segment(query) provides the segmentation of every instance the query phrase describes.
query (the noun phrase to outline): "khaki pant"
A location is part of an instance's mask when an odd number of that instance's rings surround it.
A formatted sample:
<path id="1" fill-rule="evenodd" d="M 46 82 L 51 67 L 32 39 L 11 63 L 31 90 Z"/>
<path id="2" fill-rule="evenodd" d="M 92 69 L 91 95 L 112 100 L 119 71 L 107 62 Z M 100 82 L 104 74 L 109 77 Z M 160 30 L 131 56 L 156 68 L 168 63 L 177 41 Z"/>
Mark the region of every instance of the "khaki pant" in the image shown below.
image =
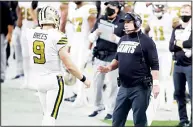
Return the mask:
<path id="1" fill-rule="evenodd" d="M 112 114 L 115 106 L 115 103 L 118 90 L 117 80 L 118 74 L 118 69 L 111 72 L 107 73 L 106 74 L 97 72 L 98 65 L 99 66 L 105 66 L 111 63 L 109 62 L 102 61 L 98 59 L 95 59 L 94 68 L 94 78 L 93 82 L 94 92 L 94 102 L 95 110 L 99 110 L 105 107 L 106 111 L 108 114 Z M 104 80 L 107 81 L 107 97 L 106 106 L 104 106 L 103 97 L 103 90 Z"/>

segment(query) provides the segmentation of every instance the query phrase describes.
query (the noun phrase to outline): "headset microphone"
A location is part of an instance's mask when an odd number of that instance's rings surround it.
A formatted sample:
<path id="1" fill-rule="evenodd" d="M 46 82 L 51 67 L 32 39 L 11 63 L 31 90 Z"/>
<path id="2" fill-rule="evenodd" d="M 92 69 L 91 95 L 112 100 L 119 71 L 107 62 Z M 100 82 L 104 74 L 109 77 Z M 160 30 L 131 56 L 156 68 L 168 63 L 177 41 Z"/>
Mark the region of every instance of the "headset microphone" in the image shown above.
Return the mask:
<path id="1" fill-rule="evenodd" d="M 137 30 L 138 29 L 128 30 L 123 29 L 124 32 L 133 32 Z"/>

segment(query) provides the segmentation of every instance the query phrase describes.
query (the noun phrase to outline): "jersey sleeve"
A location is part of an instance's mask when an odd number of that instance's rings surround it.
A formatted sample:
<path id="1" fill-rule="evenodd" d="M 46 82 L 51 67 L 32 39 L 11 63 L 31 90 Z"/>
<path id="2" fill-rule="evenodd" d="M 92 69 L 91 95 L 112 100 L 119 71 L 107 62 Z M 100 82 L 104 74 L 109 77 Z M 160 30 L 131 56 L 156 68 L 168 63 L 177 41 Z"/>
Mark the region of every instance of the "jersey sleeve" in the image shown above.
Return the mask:
<path id="1" fill-rule="evenodd" d="M 64 47 L 68 44 L 68 42 L 66 34 L 59 33 L 61 34 L 60 35 L 56 41 L 56 50 L 59 52 L 60 49 Z"/>
<path id="2" fill-rule="evenodd" d="M 87 16 L 90 17 L 92 15 L 97 16 L 97 9 L 95 5 L 89 5 L 87 9 Z"/>

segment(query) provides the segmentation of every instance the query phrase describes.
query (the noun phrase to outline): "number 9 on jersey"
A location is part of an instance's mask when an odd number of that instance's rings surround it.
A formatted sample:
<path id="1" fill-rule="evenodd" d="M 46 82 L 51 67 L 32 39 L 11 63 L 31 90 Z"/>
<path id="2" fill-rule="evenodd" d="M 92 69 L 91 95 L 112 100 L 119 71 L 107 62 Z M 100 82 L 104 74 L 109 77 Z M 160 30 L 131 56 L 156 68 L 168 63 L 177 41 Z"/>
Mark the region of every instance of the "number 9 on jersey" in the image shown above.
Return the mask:
<path id="1" fill-rule="evenodd" d="M 43 41 L 39 41 L 37 40 L 33 42 L 33 53 L 38 56 L 33 56 L 34 63 L 37 64 L 44 64 L 46 62 L 45 55 L 45 45 Z"/>

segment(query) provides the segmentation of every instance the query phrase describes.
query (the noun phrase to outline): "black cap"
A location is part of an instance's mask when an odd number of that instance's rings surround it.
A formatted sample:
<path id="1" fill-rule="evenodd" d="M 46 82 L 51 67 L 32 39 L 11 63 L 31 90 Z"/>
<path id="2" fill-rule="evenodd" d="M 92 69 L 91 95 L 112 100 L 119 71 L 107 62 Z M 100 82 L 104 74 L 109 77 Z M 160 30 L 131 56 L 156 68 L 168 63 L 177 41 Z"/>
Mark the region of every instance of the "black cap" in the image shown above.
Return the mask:
<path id="1" fill-rule="evenodd" d="M 109 2 L 105 2 L 104 5 L 108 5 L 109 4 L 113 6 L 119 7 L 120 5 L 118 1 L 107 1 Z"/>
<path id="2" fill-rule="evenodd" d="M 130 15 L 132 14 L 127 13 L 123 16 L 125 17 L 123 17 L 118 21 L 121 23 L 127 21 L 131 21 L 135 19 Z"/>

